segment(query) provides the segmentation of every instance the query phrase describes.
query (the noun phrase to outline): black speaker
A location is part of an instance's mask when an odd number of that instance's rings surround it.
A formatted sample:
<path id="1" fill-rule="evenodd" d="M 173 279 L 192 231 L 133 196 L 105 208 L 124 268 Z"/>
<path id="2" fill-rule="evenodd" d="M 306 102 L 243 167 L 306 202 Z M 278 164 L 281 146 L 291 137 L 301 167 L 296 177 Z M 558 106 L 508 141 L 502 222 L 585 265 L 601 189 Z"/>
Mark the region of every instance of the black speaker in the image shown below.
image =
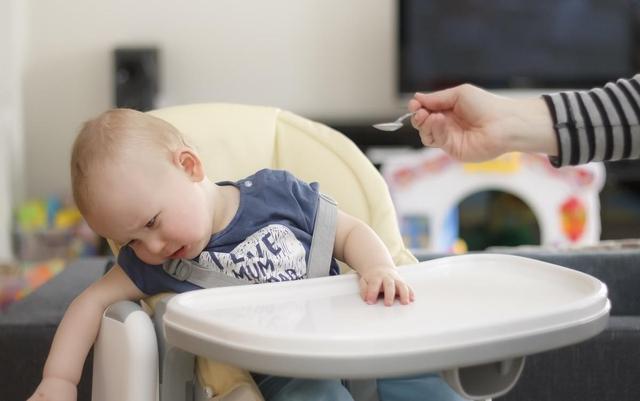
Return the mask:
<path id="1" fill-rule="evenodd" d="M 129 108 L 141 111 L 147 111 L 155 108 L 155 103 L 159 88 L 159 64 L 158 49 L 150 47 L 146 48 L 118 48 L 114 50 L 114 88 L 115 106 L 121 108 Z"/>

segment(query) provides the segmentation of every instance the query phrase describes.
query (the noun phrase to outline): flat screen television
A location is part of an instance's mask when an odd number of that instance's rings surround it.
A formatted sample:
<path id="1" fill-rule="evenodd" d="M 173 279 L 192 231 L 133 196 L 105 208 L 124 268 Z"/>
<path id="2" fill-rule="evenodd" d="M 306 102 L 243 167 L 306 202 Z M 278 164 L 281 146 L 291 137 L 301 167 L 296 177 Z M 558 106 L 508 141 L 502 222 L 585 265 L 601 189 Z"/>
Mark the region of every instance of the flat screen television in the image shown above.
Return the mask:
<path id="1" fill-rule="evenodd" d="M 636 16 L 638 0 L 399 0 L 399 63 L 398 67 L 399 89 L 401 93 L 438 89 L 468 82 L 490 89 L 589 88 L 622 77 L 631 77 L 637 70 Z"/>

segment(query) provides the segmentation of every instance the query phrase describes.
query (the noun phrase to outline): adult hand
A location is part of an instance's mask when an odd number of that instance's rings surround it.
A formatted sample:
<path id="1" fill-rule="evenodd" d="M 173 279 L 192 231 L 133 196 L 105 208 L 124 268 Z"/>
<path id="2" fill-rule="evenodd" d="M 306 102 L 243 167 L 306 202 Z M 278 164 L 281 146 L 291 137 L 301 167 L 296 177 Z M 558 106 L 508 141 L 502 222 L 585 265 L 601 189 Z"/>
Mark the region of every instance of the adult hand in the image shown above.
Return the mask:
<path id="1" fill-rule="evenodd" d="M 409 110 L 416 112 L 412 119 L 413 126 L 418 129 L 424 146 L 441 148 L 453 157 L 461 161 L 470 162 L 489 160 L 509 151 L 542 152 L 551 155 L 557 155 L 557 146 L 550 114 L 542 98 L 514 99 L 498 96 L 469 84 L 459 86 L 431 93 L 416 93 L 408 105 Z"/>

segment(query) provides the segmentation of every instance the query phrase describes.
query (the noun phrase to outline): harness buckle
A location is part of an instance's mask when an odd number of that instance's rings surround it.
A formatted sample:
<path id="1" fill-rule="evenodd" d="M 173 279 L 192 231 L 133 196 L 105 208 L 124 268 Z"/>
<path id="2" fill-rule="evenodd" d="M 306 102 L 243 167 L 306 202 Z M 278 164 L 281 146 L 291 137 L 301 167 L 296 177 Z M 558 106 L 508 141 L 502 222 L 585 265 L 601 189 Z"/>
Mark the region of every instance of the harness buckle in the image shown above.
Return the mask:
<path id="1" fill-rule="evenodd" d="M 191 275 L 194 267 L 190 261 L 183 259 L 173 259 L 167 261 L 163 263 L 163 270 L 174 278 L 180 281 L 186 281 Z"/>

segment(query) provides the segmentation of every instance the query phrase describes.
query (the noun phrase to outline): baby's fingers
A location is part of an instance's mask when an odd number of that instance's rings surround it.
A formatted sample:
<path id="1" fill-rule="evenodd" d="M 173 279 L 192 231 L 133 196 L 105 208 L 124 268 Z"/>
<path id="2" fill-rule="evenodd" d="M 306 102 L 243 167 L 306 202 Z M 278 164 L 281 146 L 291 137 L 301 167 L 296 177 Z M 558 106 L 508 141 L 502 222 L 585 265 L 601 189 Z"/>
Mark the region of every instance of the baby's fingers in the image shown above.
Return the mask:
<path id="1" fill-rule="evenodd" d="M 394 279 L 390 278 L 385 278 L 383 281 L 384 299 L 384 303 L 387 307 L 393 305 L 395 299 L 396 293 L 396 283 Z"/>
<path id="2" fill-rule="evenodd" d="M 414 301 L 415 297 L 413 290 L 409 285 L 404 282 L 400 281 L 396 281 L 396 291 L 401 304 L 405 305 L 410 303 Z"/>
<path id="3" fill-rule="evenodd" d="M 360 282 L 360 288 L 361 296 L 364 301 L 369 304 L 375 304 L 381 289 L 382 283 L 382 279 L 373 279 L 368 281 L 361 277 Z"/>

